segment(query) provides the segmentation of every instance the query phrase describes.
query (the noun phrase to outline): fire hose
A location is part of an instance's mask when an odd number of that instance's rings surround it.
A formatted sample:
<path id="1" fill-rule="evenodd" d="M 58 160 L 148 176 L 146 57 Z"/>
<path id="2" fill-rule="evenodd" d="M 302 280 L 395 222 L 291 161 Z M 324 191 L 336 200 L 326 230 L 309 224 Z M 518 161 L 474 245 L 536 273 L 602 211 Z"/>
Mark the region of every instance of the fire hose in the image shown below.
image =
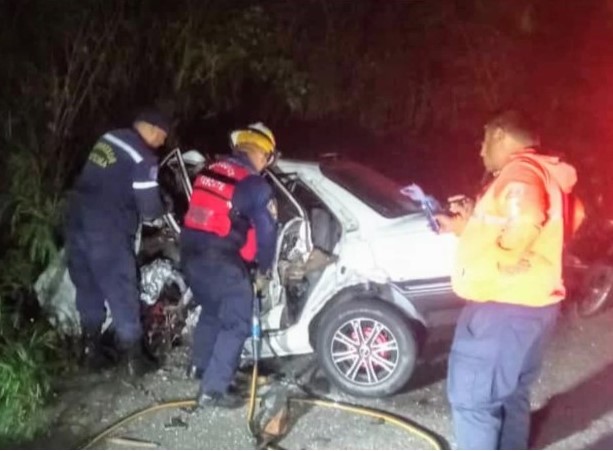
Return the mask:
<path id="1" fill-rule="evenodd" d="M 396 427 L 411 435 L 418 437 L 434 449 L 439 450 L 446 449 L 439 438 L 435 434 L 420 426 L 406 419 L 388 413 L 365 407 L 318 398 L 288 397 L 287 402 L 297 404 L 303 404 L 338 410 L 379 420 Z M 282 437 L 275 436 L 275 440 L 268 440 L 262 441 L 262 435 L 257 429 L 254 420 L 258 395 L 258 376 L 261 345 L 260 309 L 259 297 L 255 295 L 252 319 L 252 342 L 253 366 L 248 403 L 248 411 L 247 420 L 249 432 L 260 445 L 257 449 L 283 449 L 274 444 Z M 122 419 L 101 432 L 84 445 L 81 449 L 89 449 L 122 427 L 141 417 L 163 410 L 181 408 L 192 408 L 197 406 L 196 400 L 191 399 L 160 403 L 135 412 Z"/>

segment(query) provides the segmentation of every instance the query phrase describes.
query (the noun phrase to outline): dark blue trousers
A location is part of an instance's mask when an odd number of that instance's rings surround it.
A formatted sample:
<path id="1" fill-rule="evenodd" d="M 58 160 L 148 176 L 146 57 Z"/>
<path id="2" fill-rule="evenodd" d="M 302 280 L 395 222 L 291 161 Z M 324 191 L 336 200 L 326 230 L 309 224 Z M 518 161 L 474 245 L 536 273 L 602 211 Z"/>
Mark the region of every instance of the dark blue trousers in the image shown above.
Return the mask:
<path id="1" fill-rule="evenodd" d="M 227 392 L 240 362 L 240 357 L 244 344 L 250 333 L 250 326 L 253 298 L 253 292 L 248 272 L 238 253 L 233 254 L 203 245 L 192 240 L 184 233 L 182 237 L 182 261 L 183 269 L 196 301 L 202 308 L 199 320 L 194 333 L 193 344 L 192 364 L 204 370 L 201 389 L 207 393 L 217 392 L 222 393 Z"/>
<path id="2" fill-rule="evenodd" d="M 136 343 L 141 339 L 142 333 L 140 318 L 140 307 L 137 283 L 137 268 L 131 240 L 129 236 L 120 236 L 104 231 L 90 231 L 75 228 L 68 229 L 66 246 L 69 274 L 76 288 L 76 305 L 80 315 L 81 325 L 84 331 L 92 333 L 99 332 L 106 316 L 104 301 L 108 302 L 120 347 L 128 347 Z"/>
<path id="3" fill-rule="evenodd" d="M 464 307 L 457 324 L 449 360 L 448 395 L 452 410 L 457 449 L 527 449 L 528 443 L 530 416 L 530 387 L 537 378 L 541 367 L 545 345 L 555 324 L 559 309 L 558 305 L 536 308 L 490 302 L 486 303 L 470 303 Z"/>

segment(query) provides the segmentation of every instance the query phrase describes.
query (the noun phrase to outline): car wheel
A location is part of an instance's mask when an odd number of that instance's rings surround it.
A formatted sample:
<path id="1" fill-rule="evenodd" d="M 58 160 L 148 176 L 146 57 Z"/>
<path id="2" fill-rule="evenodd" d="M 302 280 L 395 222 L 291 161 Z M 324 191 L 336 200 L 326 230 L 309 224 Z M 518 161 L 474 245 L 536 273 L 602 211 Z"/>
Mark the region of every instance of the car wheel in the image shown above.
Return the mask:
<path id="1" fill-rule="evenodd" d="M 359 300 L 340 303 L 324 313 L 318 328 L 316 347 L 318 359 L 326 374 L 333 383 L 345 392 L 359 397 L 378 397 L 392 395 L 402 388 L 408 381 L 412 374 L 417 356 L 417 343 L 413 332 L 405 315 L 391 304 L 376 300 Z"/>
<path id="2" fill-rule="evenodd" d="M 593 266 L 588 269 L 582 284 L 577 301 L 577 312 L 579 316 L 584 317 L 592 316 L 604 310 L 613 293 L 613 267 L 606 265 L 599 264 Z"/>

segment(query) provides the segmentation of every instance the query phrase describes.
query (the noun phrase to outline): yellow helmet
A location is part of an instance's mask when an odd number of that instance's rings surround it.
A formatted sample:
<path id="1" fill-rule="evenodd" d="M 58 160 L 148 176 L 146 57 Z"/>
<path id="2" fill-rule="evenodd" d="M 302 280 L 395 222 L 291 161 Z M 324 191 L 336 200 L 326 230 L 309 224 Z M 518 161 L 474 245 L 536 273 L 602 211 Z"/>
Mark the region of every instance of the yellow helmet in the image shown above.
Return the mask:
<path id="1" fill-rule="evenodd" d="M 275 138 L 271 130 L 261 122 L 248 125 L 245 129 L 234 130 L 230 135 L 230 143 L 233 150 L 240 149 L 241 146 L 246 144 L 248 145 L 255 146 L 267 155 L 269 159 L 273 158 L 277 151 Z"/>

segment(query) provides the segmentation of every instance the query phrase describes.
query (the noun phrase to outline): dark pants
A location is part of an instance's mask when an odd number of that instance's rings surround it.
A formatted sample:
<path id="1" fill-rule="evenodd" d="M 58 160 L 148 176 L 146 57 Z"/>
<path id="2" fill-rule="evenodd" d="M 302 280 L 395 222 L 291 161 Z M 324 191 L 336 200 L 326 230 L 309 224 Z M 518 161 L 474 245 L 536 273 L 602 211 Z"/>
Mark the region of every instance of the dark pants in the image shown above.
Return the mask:
<path id="1" fill-rule="evenodd" d="M 140 307 L 137 283 L 137 267 L 130 237 L 126 236 L 116 236 L 112 233 L 99 231 L 87 231 L 80 229 L 68 229 L 66 246 L 69 274 L 76 288 L 76 304 L 84 332 L 93 333 L 99 332 L 106 316 L 105 299 L 108 303 L 120 347 L 129 347 L 141 340 L 142 332 L 140 317 Z"/>
<path id="2" fill-rule="evenodd" d="M 559 309 L 558 305 L 536 308 L 489 302 L 485 303 L 469 303 L 462 312 L 457 324 L 449 362 L 448 395 L 452 410 L 456 443 L 458 449 L 527 449 L 528 443 L 530 416 L 530 386 L 537 378 L 541 366 L 545 344 L 555 323 Z"/>
<path id="3" fill-rule="evenodd" d="M 250 325 L 253 297 L 252 289 L 248 272 L 238 253 L 234 255 L 212 248 L 204 249 L 192 240 L 188 241 L 182 235 L 182 261 L 183 269 L 196 301 L 202 308 L 199 320 L 194 333 L 192 364 L 204 370 L 201 389 L 207 393 L 217 392 L 224 393 L 228 390 L 239 364 L 241 352 L 245 342 L 250 333 Z"/>

